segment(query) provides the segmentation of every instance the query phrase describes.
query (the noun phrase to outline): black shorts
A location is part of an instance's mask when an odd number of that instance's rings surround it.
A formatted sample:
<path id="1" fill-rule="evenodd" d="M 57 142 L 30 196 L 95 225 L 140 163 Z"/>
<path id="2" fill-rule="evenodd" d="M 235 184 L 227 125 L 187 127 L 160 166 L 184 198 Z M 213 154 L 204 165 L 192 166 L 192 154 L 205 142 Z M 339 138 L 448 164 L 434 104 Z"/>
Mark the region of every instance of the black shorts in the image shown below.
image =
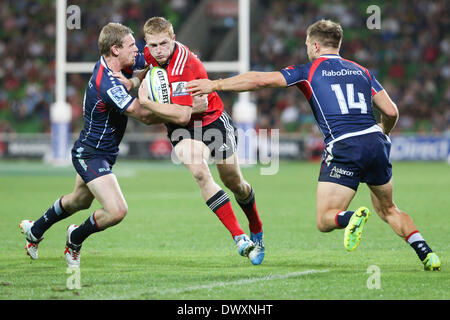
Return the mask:
<path id="1" fill-rule="evenodd" d="M 220 117 L 210 124 L 203 127 L 168 127 L 168 136 L 173 147 L 183 139 L 191 139 L 201 141 L 210 149 L 212 157 L 216 160 L 223 160 L 231 156 L 237 149 L 237 141 L 236 128 L 230 116 L 224 111 Z"/>

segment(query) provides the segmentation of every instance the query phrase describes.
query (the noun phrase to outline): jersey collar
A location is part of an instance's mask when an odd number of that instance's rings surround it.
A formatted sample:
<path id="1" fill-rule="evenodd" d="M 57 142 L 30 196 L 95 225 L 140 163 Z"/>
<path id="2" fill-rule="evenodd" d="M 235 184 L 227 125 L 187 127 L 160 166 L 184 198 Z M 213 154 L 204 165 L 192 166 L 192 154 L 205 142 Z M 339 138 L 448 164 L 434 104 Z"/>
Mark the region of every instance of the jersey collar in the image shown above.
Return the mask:
<path id="1" fill-rule="evenodd" d="M 318 57 L 321 58 L 332 58 L 330 59 L 337 58 L 341 58 L 339 54 L 324 54 Z"/>
<path id="2" fill-rule="evenodd" d="M 102 55 L 100 59 L 102 66 L 103 64 L 104 69 L 105 68 L 112 74 L 113 71 L 110 69 L 106 63 L 106 62 L 103 56 Z"/>

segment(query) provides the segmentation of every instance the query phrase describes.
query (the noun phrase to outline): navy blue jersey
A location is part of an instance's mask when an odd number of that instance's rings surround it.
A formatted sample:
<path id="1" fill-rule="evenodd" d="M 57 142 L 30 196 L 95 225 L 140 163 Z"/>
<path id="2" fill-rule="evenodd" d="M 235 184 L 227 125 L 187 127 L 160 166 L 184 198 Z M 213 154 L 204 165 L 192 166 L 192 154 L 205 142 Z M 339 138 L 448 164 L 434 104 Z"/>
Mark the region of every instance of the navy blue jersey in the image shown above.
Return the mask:
<path id="1" fill-rule="evenodd" d="M 123 84 L 118 79 L 113 76 L 113 71 L 109 69 L 103 57 L 102 56 L 95 66 L 84 95 L 83 112 L 84 126 L 75 145 L 80 145 L 89 146 L 88 150 L 106 154 L 117 154 L 119 150 L 119 146 L 126 128 L 127 122 L 127 117 L 123 112 L 128 108 L 135 98 L 131 96 Z M 134 66 L 128 69 L 123 70 L 123 74 L 128 78 L 132 76 L 133 70 L 142 68 L 145 64 L 145 60 L 142 54 L 136 56 L 136 61 Z"/>
<path id="2" fill-rule="evenodd" d="M 296 85 L 304 94 L 309 102 L 316 120 L 324 137 L 326 144 L 352 136 L 364 134 L 382 130 L 376 123 L 372 108 L 372 96 L 384 89 L 367 69 L 352 61 L 344 59 L 338 55 L 329 54 L 321 56 L 309 64 L 288 66 L 280 71 L 285 78 L 288 86 Z"/>

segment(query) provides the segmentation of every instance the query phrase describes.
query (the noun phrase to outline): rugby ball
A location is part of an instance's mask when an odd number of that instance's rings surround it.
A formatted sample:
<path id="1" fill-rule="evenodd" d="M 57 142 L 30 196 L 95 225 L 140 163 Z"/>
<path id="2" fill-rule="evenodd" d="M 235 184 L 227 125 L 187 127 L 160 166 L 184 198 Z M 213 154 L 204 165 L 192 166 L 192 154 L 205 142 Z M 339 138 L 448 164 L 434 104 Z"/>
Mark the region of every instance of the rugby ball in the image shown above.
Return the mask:
<path id="1" fill-rule="evenodd" d="M 145 79 L 148 92 L 149 99 L 156 102 L 161 103 L 170 103 L 170 86 L 166 70 L 160 67 L 152 67 L 147 73 Z"/>

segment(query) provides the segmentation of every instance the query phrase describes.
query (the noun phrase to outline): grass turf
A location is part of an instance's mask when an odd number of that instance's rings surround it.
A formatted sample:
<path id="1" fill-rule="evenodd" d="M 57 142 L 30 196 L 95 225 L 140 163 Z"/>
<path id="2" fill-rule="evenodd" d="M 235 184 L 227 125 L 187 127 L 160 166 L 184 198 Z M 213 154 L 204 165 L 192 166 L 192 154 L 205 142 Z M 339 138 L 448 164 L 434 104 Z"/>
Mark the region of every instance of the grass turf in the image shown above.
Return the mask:
<path id="1" fill-rule="evenodd" d="M 17 226 L 22 219 L 37 219 L 59 196 L 72 192 L 75 172 L 72 168 L 51 168 L 39 162 L 0 162 L 0 190 L 2 209 L 0 229 L 0 299 L 161 299 L 216 300 L 241 299 L 264 300 L 319 299 L 450 299 L 449 257 L 450 249 L 450 221 L 448 217 L 450 181 L 450 167 L 444 163 L 394 163 L 395 200 L 397 205 L 412 216 L 419 230 L 433 250 L 441 257 L 442 272 L 425 272 L 414 251 L 373 213 L 365 228 L 361 244 L 355 252 L 347 253 L 343 246 L 343 230 L 336 230 L 330 233 L 320 233 L 315 226 L 315 195 L 319 163 L 281 162 L 278 173 L 270 176 L 260 175 L 260 167 L 243 168 L 243 174 L 255 189 L 258 208 L 264 225 L 266 250 L 266 258 L 262 265 L 254 266 L 246 259 L 239 256 L 229 233 L 201 199 L 200 193 L 189 172 L 181 166 L 162 162 L 129 162 L 119 160 L 114 169 L 129 206 L 128 215 L 122 223 L 87 239 L 83 245 L 81 263 L 81 290 L 67 290 L 66 283 L 68 276 L 64 259 L 65 230 L 70 223 L 82 223 L 99 205 L 95 200 L 90 210 L 84 210 L 53 226 L 45 235 L 39 249 L 39 260 L 33 262 L 25 254 L 23 237 Z M 364 205 L 373 211 L 367 186 L 362 184 L 349 209 Z M 380 269 L 380 289 L 369 289 L 367 284 L 371 275 L 367 269 L 374 265 Z M 248 230 L 246 217 L 232 198 L 233 207 L 244 230 Z M 214 176 L 219 183 L 217 171 L 211 167 Z"/>

